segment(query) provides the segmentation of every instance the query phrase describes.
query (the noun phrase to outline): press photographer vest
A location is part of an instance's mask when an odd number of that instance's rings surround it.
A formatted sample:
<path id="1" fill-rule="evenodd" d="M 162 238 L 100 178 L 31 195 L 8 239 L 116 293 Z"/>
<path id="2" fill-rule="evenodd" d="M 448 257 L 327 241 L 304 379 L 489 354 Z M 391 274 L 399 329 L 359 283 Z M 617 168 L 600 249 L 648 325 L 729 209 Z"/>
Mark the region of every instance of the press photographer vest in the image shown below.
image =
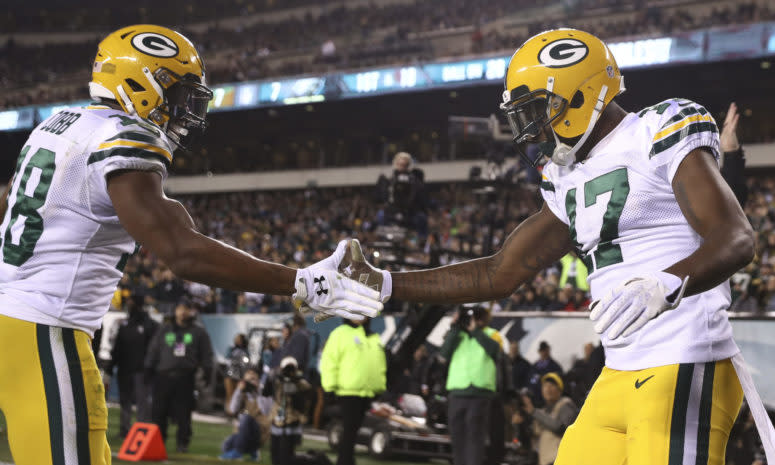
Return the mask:
<path id="1" fill-rule="evenodd" d="M 473 388 L 492 392 L 496 392 L 496 366 L 495 362 L 478 342 L 466 332 L 461 332 L 459 336 L 461 340 L 453 354 L 450 362 L 446 387 L 448 391 L 459 391 Z M 489 338 L 497 331 L 489 327 L 482 330 Z"/>

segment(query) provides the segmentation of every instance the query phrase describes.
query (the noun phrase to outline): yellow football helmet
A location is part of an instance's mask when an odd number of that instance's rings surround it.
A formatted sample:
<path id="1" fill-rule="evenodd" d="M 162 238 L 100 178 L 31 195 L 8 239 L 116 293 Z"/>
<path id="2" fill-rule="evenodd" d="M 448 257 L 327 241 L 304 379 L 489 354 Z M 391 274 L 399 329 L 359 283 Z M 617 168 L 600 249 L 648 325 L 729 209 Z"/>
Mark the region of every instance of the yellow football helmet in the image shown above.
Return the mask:
<path id="1" fill-rule="evenodd" d="M 89 84 L 90 96 L 95 99 L 113 100 L 127 113 L 137 115 L 163 128 L 174 142 L 183 148 L 197 132 L 205 131 L 207 107 L 213 93 L 206 85 L 204 64 L 192 43 L 180 33 L 164 27 L 153 25 L 132 25 L 118 30 L 108 35 L 99 45 L 92 72 L 92 80 Z"/>
<path id="2" fill-rule="evenodd" d="M 527 40 L 513 55 L 508 66 L 501 109 L 505 112 L 512 130 L 517 148 L 525 159 L 534 166 L 545 156 L 549 156 L 557 164 L 565 166 L 575 163 L 575 153 L 583 145 L 606 105 L 617 95 L 625 90 L 623 79 L 612 53 L 600 39 L 588 33 L 573 29 L 557 29 L 541 33 Z M 537 144 L 538 150 L 534 157 L 527 157 L 527 144 Z"/>

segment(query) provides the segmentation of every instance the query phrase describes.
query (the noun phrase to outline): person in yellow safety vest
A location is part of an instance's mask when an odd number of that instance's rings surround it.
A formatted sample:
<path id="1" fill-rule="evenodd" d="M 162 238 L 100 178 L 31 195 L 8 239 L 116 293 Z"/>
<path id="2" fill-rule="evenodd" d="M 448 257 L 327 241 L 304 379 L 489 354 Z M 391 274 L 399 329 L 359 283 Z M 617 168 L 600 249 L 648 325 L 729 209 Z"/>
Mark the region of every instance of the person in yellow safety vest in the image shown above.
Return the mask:
<path id="1" fill-rule="evenodd" d="M 562 268 L 559 283 L 559 287 L 562 288 L 567 284 L 570 278 L 576 279 L 570 283 L 578 289 L 588 291 L 589 287 L 587 280 L 588 272 L 587 268 L 581 259 L 573 252 L 568 252 L 560 261 Z"/>
<path id="2" fill-rule="evenodd" d="M 486 442 L 489 435 L 492 400 L 497 394 L 497 362 L 503 346 L 492 336 L 498 332 L 486 326 L 490 315 L 484 307 L 475 307 L 463 307 L 453 318 L 451 327 L 440 350 L 440 356 L 449 361 L 449 367 L 446 387 L 449 392 L 448 423 L 451 439 L 454 465 L 480 465 L 486 452 Z"/>
<path id="3" fill-rule="evenodd" d="M 339 439 L 337 465 L 355 465 L 354 450 L 358 430 L 374 398 L 386 390 L 386 359 L 379 334 L 370 330 L 370 320 L 357 321 L 345 319 L 341 325 L 331 332 L 321 354 L 320 369 L 322 386 L 325 391 L 335 393 L 342 413 L 342 432 Z"/>

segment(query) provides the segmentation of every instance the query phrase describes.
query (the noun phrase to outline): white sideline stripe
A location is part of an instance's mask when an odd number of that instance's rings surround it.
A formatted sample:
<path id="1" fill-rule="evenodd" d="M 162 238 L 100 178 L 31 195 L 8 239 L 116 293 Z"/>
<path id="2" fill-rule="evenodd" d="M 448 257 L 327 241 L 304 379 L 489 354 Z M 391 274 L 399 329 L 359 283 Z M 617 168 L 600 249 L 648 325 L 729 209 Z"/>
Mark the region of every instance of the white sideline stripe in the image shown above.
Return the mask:
<path id="1" fill-rule="evenodd" d="M 63 341 L 63 335 L 62 328 L 54 327 L 50 327 L 49 332 L 50 342 L 52 350 L 52 354 L 56 372 L 60 395 L 62 421 L 64 456 L 66 465 L 77 465 L 78 458 L 77 449 L 75 409 L 73 391 L 68 362 L 66 356 Z"/>
<path id="2" fill-rule="evenodd" d="M 705 363 L 695 363 L 694 366 L 688 404 L 685 418 L 684 447 L 684 452 L 683 465 L 694 465 L 696 462 L 699 421 L 699 412 L 701 404 L 701 399 L 705 368 Z"/>

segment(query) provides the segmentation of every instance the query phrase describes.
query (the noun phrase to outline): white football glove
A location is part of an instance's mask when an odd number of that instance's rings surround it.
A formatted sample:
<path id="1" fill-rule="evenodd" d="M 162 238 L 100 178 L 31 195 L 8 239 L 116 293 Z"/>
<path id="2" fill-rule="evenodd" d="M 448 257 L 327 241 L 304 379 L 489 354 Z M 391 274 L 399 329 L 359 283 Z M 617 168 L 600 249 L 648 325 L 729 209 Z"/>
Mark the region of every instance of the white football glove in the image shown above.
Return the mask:
<path id="1" fill-rule="evenodd" d="M 606 332 L 609 339 L 613 340 L 620 336 L 626 337 L 643 327 L 649 321 L 665 311 L 675 309 L 679 304 L 685 291 L 688 280 L 688 276 L 683 280 L 674 275 L 660 271 L 645 276 L 633 278 L 609 291 L 605 297 L 594 302 L 590 306 L 590 319 L 595 322 L 594 330 L 599 334 Z M 671 301 L 667 300 L 667 296 L 671 296 Z"/>
<path id="2" fill-rule="evenodd" d="M 342 240 L 332 255 L 306 268 L 297 270 L 295 281 L 296 292 L 292 296 L 294 302 L 301 311 L 309 309 L 330 316 L 338 316 L 349 319 L 358 320 L 363 320 L 364 316 L 374 317 L 382 310 L 383 305 L 379 300 L 379 292 L 345 276 L 336 270 L 344 257 L 349 241 Z M 316 316 L 316 321 L 323 319 Z"/>
<path id="3" fill-rule="evenodd" d="M 392 277 L 389 271 L 377 269 L 366 260 L 358 240 L 352 239 L 348 250 L 340 264 L 338 270 L 346 276 L 380 292 L 379 300 L 384 304 L 390 299 L 392 292 Z"/>

